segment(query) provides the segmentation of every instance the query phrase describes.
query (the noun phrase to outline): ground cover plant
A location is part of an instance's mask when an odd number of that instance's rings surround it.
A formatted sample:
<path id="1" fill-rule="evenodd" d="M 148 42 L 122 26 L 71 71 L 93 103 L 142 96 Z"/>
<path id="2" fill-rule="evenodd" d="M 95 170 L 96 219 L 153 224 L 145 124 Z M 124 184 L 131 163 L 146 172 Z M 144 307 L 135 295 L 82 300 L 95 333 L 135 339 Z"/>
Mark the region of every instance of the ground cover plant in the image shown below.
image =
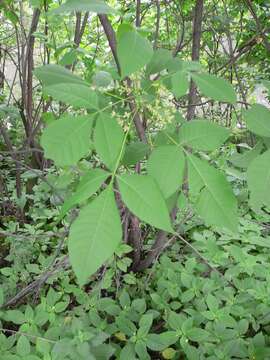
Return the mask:
<path id="1" fill-rule="evenodd" d="M 189 1 L 74 1 L 33 0 L 29 1 L 3 1 L 0 5 L 1 16 L 0 35 L 0 122 L 1 190 L 0 251 L 0 339 L 1 359 L 45 359 L 270 359 L 269 321 L 270 157 L 269 5 L 267 1 L 217 2 L 203 0 Z"/>

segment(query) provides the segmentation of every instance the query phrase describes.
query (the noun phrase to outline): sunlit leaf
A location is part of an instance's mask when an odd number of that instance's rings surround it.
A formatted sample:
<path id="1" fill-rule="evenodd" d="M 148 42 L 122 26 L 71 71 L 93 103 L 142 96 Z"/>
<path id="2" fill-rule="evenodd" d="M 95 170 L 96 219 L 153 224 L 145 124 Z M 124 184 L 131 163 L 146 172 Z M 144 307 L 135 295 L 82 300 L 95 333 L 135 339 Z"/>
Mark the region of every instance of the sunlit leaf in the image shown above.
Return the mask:
<path id="1" fill-rule="evenodd" d="M 226 128 L 206 120 L 192 120 L 194 121 L 187 122 L 182 125 L 179 131 L 180 144 L 189 146 L 196 150 L 211 151 L 215 150 L 221 146 L 226 140 L 229 137 L 230 131 Z"/>
<path id="2" fill-rule="evenodd" d="M 68 83 L 77 84 L 81 85 L 88 86 L 87 82 L 75 75 L 64 67 L 59 65 L 53 64 L 48 64 L 50 65 L 46 65 L 36 68 L 34 72 L 34 73 L 39 80 L 41 81 L 44 86 L 49 86 L 62 83 Z"/>
<path id="3" fill-rule="evenodd" d="M 152 47 L 149 41 L 139 34 L 136 30 L 125 32 L 119 36 L 117 51 L 120 63 L 122 77 L 124 77 L 134 73 L 142 68 L 151 60 L 153 53 Z"/>
<path id="4" fill-rule="evenodd" d="M 237 211 L 237 202 L 232 190 L 224 175 L 218 170 L 211 166 L 205 161 L 201 160 L 193 155 L 188 154 L 188 172 L 189 186 L 191 194 L 198 196 L 195 206 L 200 216 L 205 220 L 207 224 L 226 228 L 236 233 L 238 224 Z"/>
<path id="5" fill-rule="evenodd" d="M 61 83 L 43 87 L 44 94 L 51 96 L 55 100 L 57 100 L 69 105 L 73 106 L 75 108 L 98 109 L 98 97 L 97 92 L 84 85 L 73 83 Z"/>
<path id="6" fill-rule="evenodd" d="M 66 2 L 57 8 L 50 12 L 53 14 L 60 14 L 74 11 L 77 12 L 87 11 L 89 12 L 101 14 L 109 14 L 114 12 L 114 10 L 108 5 L 107 5 L 105 1 L 99 0 L 67 0 Z"/>
<path id="7" fill-rule="evenodd" d="M 187 93 L 189 86 L 189 80 L 188 80 L 186 72 L 182 71 L 177 71 L 179 72 L 174 73 L 171 78 L 172 91 L 175 97 L 179 98 L 179 97 L 183 96 Z"/>
<path id="8" fill-rule="evenodd" d="M 56 165 L 61 166 L 74 165 L 89 151 L 90 143 L 90 136 L 92 125 L 92 119 L 88 116 L 76 116 L 66 115 L 51 123 L 43 132 L 41 139 L 41 144 L 45 151 L 45 156 L 50 159 L 54 160 Z"/>
<path id="9" fill-rule="evenodd" d="M 68 243 L 69 255 L 72 266 L 80 284 L 81 285 L 85 284 L 90 275 L 94 274 L 103 263 L 111 257 L 121 241 L 122 233 L 121 223 L 119 214 L 112 189 L 108 188 L 88 205 L 82 209 L 78 217 L 71 226 L 69 239 Z"/>
<path id="10" fill-rule="evenodd" d="M 243 112 L 243 116 L 249 130 L 254 133 L 261 136 L 266 137 L 270 137 L 270 110 L 264 106 L 260 104 L 254 104 L 256 105 L 252 105 L 250 109 Z"/>
<path id="11" fill-rule="evenodd" d="M 110 170 L 114 170 L 117 161 L 123 144 L 124 136 L 123 131 L 121 127 L 114 118 L 107 114 L 102 114 L 97 120 L 94 135 L 94 145 L 97 152 L 100 157 L 105 164 Z"/>
<path id="12" fill-rule="evenodd" d="M 183 151 L 176 146 L 172 145 L 161 146 L 154 149 L 149 158 L 147 165 L 148 174 L 150 174 L 156 181 L 163 195 L 166 199 L 176 192 L 181 187 L 183 178 L 185 162 Z"/>
<path id="13" fill-rule="evenodd" d="M 231 84 L 227 81 L 225 79 L 219 78 L 213 75 L 204 73 L 191 73 L 192 78 L 195 82 L 202 94 L 212 99 L 219 101 L 231 103 L 235 103 L 237 99 L 235 92 Z"/>
<path id="14" fill-rule="evenodd" d="M 159 188 L 154 179 L 148 175 L 139 175 L 135 174 L 131 175 L 126 174 L 118 177 L 121 196 L 123 201 L 130 210 L 143 221 L 155 227 L 169 232 L 173 232 L 168 211 L 165 201 Z"/>

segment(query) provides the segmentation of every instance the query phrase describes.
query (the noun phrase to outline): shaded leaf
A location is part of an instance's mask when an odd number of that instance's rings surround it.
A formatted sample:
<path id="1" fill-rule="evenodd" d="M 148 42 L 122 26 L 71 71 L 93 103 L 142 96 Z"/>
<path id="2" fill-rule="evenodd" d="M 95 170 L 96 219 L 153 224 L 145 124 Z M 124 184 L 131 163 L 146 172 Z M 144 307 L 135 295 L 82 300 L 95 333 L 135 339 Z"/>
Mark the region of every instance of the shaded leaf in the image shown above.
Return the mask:
<path id="1" fill-rule="evenodd" d="M 93 82 L 95 86 L 100 87 L 107 87 L 111 84 L 113 80 L 112 76 L 109 72 L 103 71 L 98 71 L 93 77 Z"/>
<path id="2" fill-rule="evenodd" d="M 261 141 L 256 144 L 256 145 L 253 149 L 245 151 L 244 153 L 234 153 L 229 159 L 229 160 L 234 166 L 242 168 L 247 168 L 252 161 L 259 155 L 263 148 L 263 145 Z"/>
<path id="3" fill-rule="evenodd" d="M 74 194 L 67 199 L 62 206 L 60 216 L 63 217 L 74 205 L 79 204 L 91 197 L 100 187 L 109 175 L 109 173 L 101 169 L 93 169 L 88 172 L 82 176 Z"/>
<path id="4" fill-rule="evenodd" d="M 168 347 L 169 346 L 175 343 L 178 339 L 177 333 L 174 331 L 168 331 L 160 334 L 149 334 L 147 337 L 147 347 L 150 349 L 154 351 L 161 351 Z"/>
<path id="5" fill-rule="evenodd" d="M 122 161 L 122 164 L 127 166 L 131 165 L 135 165 L 138 161 L 144 160 L 142 159 L 149 153 L 150 149 L 149 145 L 141 142 L 135 142 L 127 145 L 125 151 Z"/>
<path id="6" fill-rule="evenodd" d="M 166 68 L 166 66 L 171 59 L 172 59 L 172 55 L 170 51 L 166 49 L 161 49 L 163 48 L 155 50 L 151 59 L 146 68 L 146 73 L 149 74 L 154 74 L 159 72 Z"/>
<path id="7" fill-rule="evenodd" d="M 270 150 L 268 150 L 251 162 L 248 168 L 247 173 L 247 180 L 248 186 L 250 193 L 250 200 L 251 206 L 255 209 L 260 209 L 264 205 L 270 208 Z"/>

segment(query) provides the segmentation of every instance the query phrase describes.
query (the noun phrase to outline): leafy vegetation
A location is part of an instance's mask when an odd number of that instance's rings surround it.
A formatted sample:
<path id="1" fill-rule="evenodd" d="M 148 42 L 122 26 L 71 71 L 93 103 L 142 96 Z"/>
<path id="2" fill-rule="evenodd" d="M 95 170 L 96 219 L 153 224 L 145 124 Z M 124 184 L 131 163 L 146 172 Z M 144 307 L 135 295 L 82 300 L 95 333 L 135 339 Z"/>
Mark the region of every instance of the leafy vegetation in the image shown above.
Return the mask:
<path id="1" fill-rule="evenodd" d="M 205 1 L 105 1 L 45 0 L 5 1 L 0 4 L 0 89 L 1 93 L 0 118 L 1 194 L 0 249 L 0 347 L 2 360 L 113 359 L 270 359 L 269 308 L 270 172 L 269 39 L 269 5 L 267 1 L 219 2 Z"/>

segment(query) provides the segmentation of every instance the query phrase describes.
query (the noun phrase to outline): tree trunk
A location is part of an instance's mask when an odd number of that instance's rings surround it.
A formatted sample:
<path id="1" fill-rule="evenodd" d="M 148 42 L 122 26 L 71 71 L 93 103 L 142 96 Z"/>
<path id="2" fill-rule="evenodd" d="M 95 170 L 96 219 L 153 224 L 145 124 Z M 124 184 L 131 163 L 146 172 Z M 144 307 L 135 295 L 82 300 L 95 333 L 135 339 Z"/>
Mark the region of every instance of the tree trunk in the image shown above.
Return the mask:
<path id="1" fill-rule="evenodd" d="M 197 0 L 196 3 L 194 10 L 193 31 L 192 55 L 192 61 L 199 61 L 200 50 L 201 34 L 202 27 L 203 11 L 203 0 Z M 188 102 L 187 119 L 189 122 L 195 116 L 195 112 L 197 100 L 197 89 L 196 85 L 193 80 L 191 80 L 189 94 Z"/>

